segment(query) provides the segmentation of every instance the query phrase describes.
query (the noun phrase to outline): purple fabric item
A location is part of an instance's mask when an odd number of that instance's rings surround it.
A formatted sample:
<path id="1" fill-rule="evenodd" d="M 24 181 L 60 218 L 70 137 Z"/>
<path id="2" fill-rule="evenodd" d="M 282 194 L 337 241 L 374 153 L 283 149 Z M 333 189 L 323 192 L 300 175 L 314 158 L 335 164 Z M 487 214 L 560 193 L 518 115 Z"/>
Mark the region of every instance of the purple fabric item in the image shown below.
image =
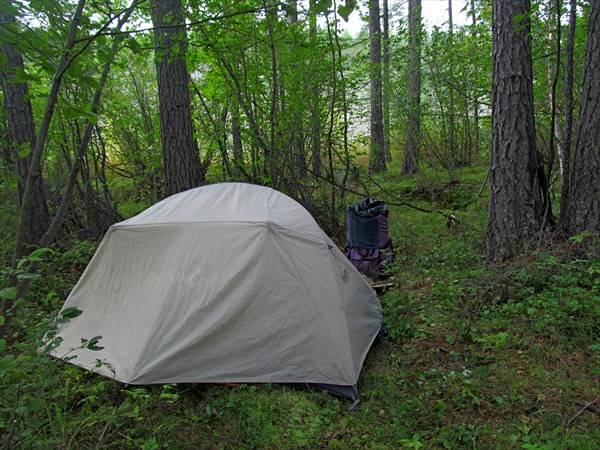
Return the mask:
<path id="1" fill-rule="evenodd" d="M 393 247 L 391 238 L 389 234 L 388 209 L 384 202 L 368 198 L 358 204 L 347 206 L 347 242 L 346 255 L 358 271 L 374 279 L 380 276 L 383 265 L 393 257 Z"/>
<path id="2" fill-rule="evenodd" d="M 379 250 L 375 249 L 352 248 L 348 247 L 346 254 L 351 262 L 358 271 L 372 278 L 377 278 L 379 275 L 381 254 Z"/>

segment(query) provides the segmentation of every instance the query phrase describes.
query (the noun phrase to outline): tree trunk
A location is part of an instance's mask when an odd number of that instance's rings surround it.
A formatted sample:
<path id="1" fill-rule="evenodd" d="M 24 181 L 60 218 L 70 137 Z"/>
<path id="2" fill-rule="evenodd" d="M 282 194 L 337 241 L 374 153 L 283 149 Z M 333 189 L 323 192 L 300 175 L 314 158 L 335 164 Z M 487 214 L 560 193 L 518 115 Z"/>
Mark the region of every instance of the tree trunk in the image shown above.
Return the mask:
<path id="1" fill-rule="evenodd" d="M 42 171 L 41 162 L 51 123 L 58 100 L 59 92 L 65 73 L 72 61 L 71 53 L 75 44 L 77 31 L 83 12 L 86 0 L 79 0 L 72 18 L 67 38 L 63 47 L 63 51 L 57 64 L 46 103 L 44 112 L 35 141 L 32 152 L 32 157 L 23 194 L 22 205 L 20 209 L 18 233 L 13 258 L 13 264 L 17 263 L 21 258 L 27 254 L 27 239 L 31 222 L 35 220 L 37 212 L 33 207 L 36 193 L 36 187 Z M 2 311 L 6 310 L 3 303 Z"/>
<path id="2" fill-rule="evenodd" d="M 277 22 L 277 15 L 273 10 L 268 8 L 266 0 L 263 0 L 263 6 L 267 12 L 266 18 L 268 37 L 268 44 L 270 57 L 271 77 L 271 90 L 270 95 L 269 118 L 270 125 L 269 142 L 265 156 L 265 160 L 270 178 L 272 187 L 278 189 L 282 177 L 282 173 L 278 167 L 278 163 L 276 151 L 277 145 L 277 137 L 279 129 L 278 119 L 279 117 L 279 92 L 280 94 L 277 51 L 274 34 L 274 26 Z"/>
<path id="3" fill-rule="evenodd" d="M 70 54 L 75 43 L 77 30 L 81 20 L 86 0 L 79 0 L 69 28 L 69 33 L 63 48 L 63 52 L 57 66 L 41 123 L 40 130 L 36 138 L 30 170 L 26 185 L 23 201 L 24 205 L 21 209 L 18 235 L 13 260 L 14 266 L 26 253 L 26 248 L 24 244 L 24 225 L 35 212 L 25 206 L 31 203 L 32 181 L 32 174 L 42 170 L 40 164 L 45 142 L 47 138 L 51 121 L 58 98 L 58 94 L 66 69 L 73 60 Z M 67 186 L 58 209 L 44 234 L 38 242 L 40 248 L 46 247 L 51 244 L 63 223 L 70 204 L 79 166 L 74 163 L 69 175 Z M 10 299 L 3 299 L 1 304 L 0 313 L 6 320 L 0 327 L 0 337 L 4 336 L 10 328 L 16 311 L 15 302 Z M 20 281 L 14 277 L 10 277 L 9 286 L 17 287 L 16 298 L 17 302 L 24 298 L 32 280 L 30 277 Z M 96 91 L 91 113 L 97 114 L 103 87 L 106 81 L 111 64 L 107 62 L 104 66 L 99 88 Z M 86 131 L 77 151 L 77 158 L 82 159 L 91 135 L 92 125 L 88 120 Z M 137 4 L 135 1 L 121 17 L 117 30 L 121 28 Z M 32 261 L 27 271 L 35 274 L 41 261 Z M 116 52 L 118 46 L 116 42 L 111 49 Z"/>
<path id="4" fill-rule="evenodd" d="M 450 84 L 449 89 L 448 120 L 448 145 L 450 154 L 452 158 L 454 167 L 463 167 L 468 165 L 463 154 L 461 154 L 458 150 L 456 142 L 456 128 L 455 105 L 454 87 Z M 448 0 L 448 22 L 449 42 L 450 46 L 454 46 L 454 30 L 453 21 L 452 0 Z M 454 64 L 454 60 L 450 60 L 451 65 L 450 69 L 453 73 Z"/>
<path id="5" fill-rule="evenodd" d="M 386 158 L 386 162 L 391 162 L 392 158 L 391 151 L 390 109 L 390 96 L 391 92 L 390 77 L 390 50 L 389 27 L 389 9 L 388 0 L 383 0 L 382 7 L 383 5 L 383 64 L 383 117 L 384 143 Z"/>
<path id="6" fill-rule="evenodd" d="M 379 173 L 386 170 L 385 144 L 383 122 L 382 74 L 380 13 L 379 0 L 369 0 L 370 63 L 371 79 L 371 134 L 370 163 L 369 170 L 373 173 Z"/>
<path id="7" fill-rule="evenodd" d="M 533 83 L 529 18 L 530 0 L 517 0 L 509 2 L 493 2 L 493 28 L 492 159 L 490 171 L 490 197 L 488 225 L 484 246 L 484 254 L 488 259 L 503 260 L 516 256 L 532 245 L 541 225 L 541 200 L 537 170 L 533 93 Z"/>
<path id="8" fill-rule="evenodd" d="M 15 15 L 0 8 L 0 37 L 2 41 L 0 52 L 5 58 L 5 64 L 0 72 L 9 143 L 12 150 L 15 172 L 18 178 L 18 189 L 19 207 L 23 207 L 23 197 L 35 146 L 35 125 L 31 103 L 29 97 L 28 85 L 24 82 L 17 82 L 13 80 L 16 75 L 25 72 L 23 57 L 18 51 L 14 41 L 18 34 Z M 47 229 L 50 219 L 45 196 L 45 191 L 42 174 L 38 171 L 32 181 L 32 193 L 31 202 L 27 207 L 31 208 L 33 220 L 29 221 L 24 239 L 26 245 L 36 244 Z"/>
<path id="9" fill-rule="evenodd" d="M 341 186 L 345 186 L 351 171 L 351 161 L 349 143 L 349 110 L 346 77 L 343 64 L 337 64 L 338 71 L 341 84 L 340 89 L 342 105 L 343 147 L 344 151 L 343 155 L 344 167 L 343 177 L 341 179 Z M 340 42 L 338 29 L 336 24 L 335 42 L 337 53 L 337 61 L 343 61 L 342 46 Z M 340 200 L 344 198 L 345 191 L 341 189 Z M 338 224 L 337 220 L 332 217 L 332 223 Z M 332 207 L 331 214 L 335 214 L 332 203 Z M 335 62 L 335 57 L 331 59 Z M 335 235 L 335 233 L 330 234 Z"/>
<path id="10" fill-rule="evenodd" d="M 569 202 L 566 206 L 566 212 L 562 217 L 564 228 L 569 235 L 573 235 L 586 231 L 598 233 L 600 229 L 600 153 L 599 149 L 600 135 L 600 0 L 591 0 L 588 22 L 587 48 L 584 69 L 584 75 L 578 131 L 573 155 L 569 180 Z"/>
<path id="11" fill-rule="evenodd" d="M 189 87 L 189 76 L 185 57 L 186 47 L 186 33 L 182 11 L 181 0 L 151 0 L 153 29 L 156 49 L 156 65 L 158 84 L 161 136 L 163 150 L 164 194 L 168 196 L 197 186 L 205 180 L 200 161 L 198 147 L 193 135 Z"/>
<path id="12" fill-rule="evenodd" d="M 408 175 L 417 173 L 420 150 L 420 109 L 421 81 L 421 0 L 409 0 L 408 8 L 409 21 L 408 25 L 409 39 L 409 59 L 408 63 L 409 79 L 408 107 L 407 118 L 406 143 L 402 169 L 402 175 Z"/>
<path id="13" fill-rule="evenodd" d="M 476 91 L 475 92 L 472 108 L 473 112 L 473 155 L 478 158 L 479 152 L 479 103 L 477 98 Z M 475 4 L 475 0 L 471 0 L 471 16 L 472 20 L 473 30 L 472 36 L 475 38 L 476 36 L 476 26 L 477 24 L 476 19 Z M 476 43 L 476 39 L 474 39 L 475 44 Z"/>
<path id="14" fill-rule="evenodd" d="M 312 166 L 312 170 L 315 177 L 321 177 L 322 170 L 321 147 L 321 124 L 319 118 L 319 102 L 320 98 L 319 91 L 319 81 L 315 75 L 310 78 L 310 87 L 311 93 L 309 101 L 310 117 L 311 152 Z M 317 14 L 315 11 L 315 0 L 309 0 L 309 31 L 311 44 L 316 52 L 317 44 Z"/>
<path id="15" fill-rule="evenodd" d="M 232 148 L 234 167 L 234 172 L 237 180 L 241 180 L 245 165 L 243 147 L 240 119 L 239 104 L 236 97 L 231 100 L 233 101 L 231 120 Z"/>
<path id="16" fill-rule="evenodd" d="M 569 204 L 569 180 L 571 168 L 571 147 L 573 128 L 574 98 L 573 90 L 574 86 L 574 52 L 576 28 L 576 18 L 577 0 L 570 0 L 569 23 L 569 32 L 565 52 L 565 120 L 563 134 L 564 138 L 560 146 L 561 181 L 562 181 L 561 192 L 561 203 L 560 222 L 565 224 L 567 208 Z"/>

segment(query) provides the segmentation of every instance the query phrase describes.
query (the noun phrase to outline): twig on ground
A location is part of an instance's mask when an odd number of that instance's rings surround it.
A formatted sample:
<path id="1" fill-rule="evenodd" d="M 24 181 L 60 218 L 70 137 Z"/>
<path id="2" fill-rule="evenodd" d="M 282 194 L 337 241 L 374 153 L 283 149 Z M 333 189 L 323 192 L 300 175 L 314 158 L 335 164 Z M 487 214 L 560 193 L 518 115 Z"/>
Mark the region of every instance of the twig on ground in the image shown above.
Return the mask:
<path id="1" fill-rule="evenodd" d="M 596 406 L 593 405 L 597 403 L 598 403 L 599 398 L 597 398 L 592 401 L 588 403 L 584 404 L 584 405 L 578 413 L 566 422 L 565 426 L 570 427 L 573 422 L 585 411 L 587 410 L 594 413 L 600 417 L 600 409 Z"/>

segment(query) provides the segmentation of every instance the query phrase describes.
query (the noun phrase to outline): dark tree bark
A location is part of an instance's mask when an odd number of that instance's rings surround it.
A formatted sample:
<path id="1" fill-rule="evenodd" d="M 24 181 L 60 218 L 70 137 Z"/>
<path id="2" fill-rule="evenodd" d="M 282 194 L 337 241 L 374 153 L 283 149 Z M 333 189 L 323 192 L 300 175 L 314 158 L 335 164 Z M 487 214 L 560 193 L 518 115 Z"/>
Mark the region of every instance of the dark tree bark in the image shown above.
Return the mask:
<path id="1" fill-rule="evenodd" d="M 560 147 L 561 179 L 562 183 L 561 190 L 561 202 L 562 206 L 560 214 L 560 222 L 564 223 L 567 217 L 565 217 L 569 203 L 569 181 L 571 166 L 571 148 L 573 128 L 574 98 L 573 90 L 574 86 L 574 53 L 577 10 L 577 0 L 570 0 L 569 21 L 569 32 L 565 52 L 565 120 L 563 134 L 564 137 Z"/>
<path id="2" fill-rule="evenodd" d="M 508 2 L 493 2 L 493 31 L 492 158 L 490 172 L 490 197 L 488 225 L 484 246 L 484 253 L 487 258 L 495 260 L 505 260 L 518 255 L 531 246 L 541 227 L 541 198 L 537 173 L 532 70 L 530 32 L 530 0 L 515 0 Z"/>
<path id="3" fill-rule="evenodd" d="M 245 167 L 243 147 L 241 128 L 240 121 L 239 103 L 237 102 L 237 98 L 233 98 L 233 102 L 231 120 L 232 149 L 234 165 L 234 172 L 237 179 L 241 179 Z"/>
<path id="4" fill-rule="evenodd" d="M 14 78 L 19 74 L 25 73 L 23 58 L 17 49 L 15 39 L 18 39 L 18 31 L 16 27 L 16 18 L 14 12 L 8 10 L 0 9 L 0 37 L 2 41 L 0 52 L 5 57 L 5 63 L 0 70 L 0 74 L 9 143 L 12 150 L 15 172 L 18 178 L 18 189 L 19 207 L 24 207 L 23 198 L 30 166 L 32 161 L 36 137 L 33 113 L 29 95 L 28 85 L 24 82 L 15 82 Z M 26 233 L 24 237 L 26 245 L 36 244 L 47 229 L 50 219 L 46 201 L 44 184 L 41 172 L 36 172 L 32 180 L 32 195 L 30 203 L 26 206 L 32 210 L 31 215 L 34 219 L 29 222 Z M 8 8 L 15 8 L 11 3 Z"/>
<path id="5" fill-rule="evenodd" d="M 280 92 L 277 48 L 275 40 L 274 27 L 279 18 L 272 8 L 268 8 L 266 0 L 263 0 L 263 6 L 266 12 L 266 16 L 271 73 L 271 85 L 269 115 L 270 128 L 269 137 L 269 144 L 265 156 L 265 163 L 267 165 L 272 187 L 278 189 L 283 175 L 278 166 L 278 160 L 276 151 L 279 126 L 278 120 L 279 116 L 279 110 Z"/>
<path id="6" fill-rule="evenodd" d="M 58 63 L 38 135 L 34 149 L 32 164 L 27 182 L 24 198 L 25 205 L 31 201 L 31 171 L 40 170 L 40 161 L 52 117 L 58 98 L 58 94 L 66 69 L 71 61 L 69 55 L 75 43 L 77 30 L 81 20 L 86 0 L 80 0 L 77 6 L 71 22 L 67 39 L 64 45 L 64 51 Z M 76 160 L 70 171 L 66 187 L 59 206 L 47 229 L 37 244 L 41 248 L 47 247 L 51 245 L 64 222 L 68 209 L 71 204 L 73 192 L 80 166 L 77 162 L 83 159 L 89 143 L 94 125 L 88 119 L 84 133 L 75 154 Z M 0 327 L 0 337 L 4 337 L 10 328 L 17 309 L 14 301 L 10 299 L 3 299 L 0 308 L 0 315 L 4 316 L 6 320 Z M 99 86 L 96 90 L 90 112 L 95 115 L 98 113 L 102 94 L 111 66 L 111 62 L 106 62 L 103 67 L 102 75 L 99 81 Z M 13 258 L 16 263 L 25 255 L 23 241 L 23 222 L 28 220 L 29 209 L 25 210 L 21 208 L 19 232 Z M 24 298 L 32 282 L 32 278 L 26 278 L 20 281 L 15 277 L 11 277 L 9 285 L 16 288 L 16 297 L 17 301 Z M 115 31 L 119 31 L 139 2 L 135 0 L 131 6 L 124 12 L 119 21 Z M 36 273 L 39 268 L 40 260 L 34 260 L 29 264 L 28 272 Z M 117 52 L 118 44 L 114 43 L 112 47 L 113 56 Z"/>
<path id="7" fill-rule="evenodd" d="M 373 173 L 379 173 L 386 170 L 385 144 L 383 121 L 382 70 L 381 41 L 380 11 L 379 4 L 379 0 L 369 0 L 370 63 L 371 79 L 371 92 L 370 96 L 371 110 L 371 134 L 370 163 L 369 170 Z"/>
<path id="8" fill-rule="evenodd" d="M 449 151 L 452 156 L 454 167 L 462 167 L 468 165 L 468 161 L 466 161 L 464 155 L 460 154 L 457 147 L 456 138 L 456 130 L 455 99 L 453 86 L 451 85 L 449 89 L 448 120 L 448 145 Z M 449 42 L 452 47 L 454 43 L 454 32 L 453 19 L 452 0 L 448 0 L 448 20 Z M 451 61 L 451 66 L 450 68 L 453 72 L 454 61 Z"/>
<path id="9" fill-rule="evenodd" d="M 390 96 L 391 92 L 390 77 L 390 50 L 389 27 L 389 9 L 388 0 L 383 0 L 382 6 L 383 32 L 383 116 L 384 142 L 385 149 L 386 161 L 390 163 L 392 159 L 391 150 L 390 110 Z"/>
<path id="10" fill-rule="evenodd" d="M 479 154 L 479 102 L 475 93 L 472 107 L 473 113 L 473 154 L 476 158 Z M 475 37 L 476 35 L 476 24 L 477 26 L 475 7 L 475 0 L 471 0 L 471 14 L 473 29 L 472 36 Z M 473 42 L 476 42 L 475 38 Z"/>
<path id="11" fill-rule="evenodd" d="M 14 265 L 28 252 L 27 239 L 31 222 L 35 220 L 37 212 L 32 206 L 35 198 L 37 180 L 41 177 L 42 169 L 42 158 L 51 123 L 58 100 L 59 92 L 65 73 L 72 61 L 72 53 L 76 40 L 77 30 L 81 20 L 86 0 L 79 0 L 72 18 L 67 38 L 63 46 L 63 51 L 57 64 L 49 92 L 44 111 L 35 140 L 32 152 L 32 158 L 23 195 L 22 205 L 20 209 L 19 224 L 13 260 Z M 3 301 L 3 307 L 2 311 L 6 311 Z"/>
<path id="12" fill-rule="evenodd" d="M 185 57 L 186 47 L 186 33 L 182 11 L 181 0 L 151 0 L 153 29 L 156 49 L 156 65 L 158 84 L 161 136 L 163 151 L 164 195 L 168 196 L 197 186 L 204 181 L 204 175 L 200 161 L 197 143 L 194 138 L 191 113 L 189 84 L 190 80 Z"/>
<path id="13" fill-rule="evenodd" d="M 408 107 L 407 118 L 406 143 L 402 168 L 402 175 L 408 175 L 417 173 L 420 150 L 420 116 L 421 74 L 421 0 L 409 0 L 408 8 L 409 24 L 408 22 L 409 44 L 409 59 L 408 63 L 409 79 Z"/>
<path id="14" fill-rule="evenodd" d="M 319 102 L 320 98 L 319 91 L 319 81 L 316 77 L 312 76 L 310 82 L 311 96 L 309 100 L 310 116 L 310 124 L 312 171 L 317 178 L 321 176 L 322 170 L 321 147 L 321 133 L 322 129 L 319 117 Z M 317 42 L 317 14 L 315 11 L 315 0 L 309 0 L 309 32 L 312 45 L 316 48 Z"/>
<path id="15" fill-rule="evenodd" d="M 58 99 L 58 95 L 66 70 L 71 62 L 70 55 L 75 43 L 77 30 L 82 16 L 86 0 L 79 0 L 72 18 L 67 38 L 63 47 L 63 52 L 58 62 L 46 103 L 44 112 L 32 151 L 32 157 L 23 194 L 22 204 L 19 213 L 19 223 L 13 259 L 13 269 L 28 252 L 27 237 L 31 222 L 35 220 L 36 212 L 32 206 L 35 196 L 35 187 L 37 180 L 41 175 L 41 163 L 43 152 L 48 135 L 52 119 Z M 9 298 L 3 298 L 0 307 L 0 315 L 5 316 L 5 322 L 0 327 L 0 337 L 4 337 L 6 333 L 10 328 L 15 313 L 14 300 Z M 58 212 L 45 234 L 40 238 L 39 245 L 43 247 L 51 243 L 50 234 L 57 229 L 55 225 Z M 17 288 L 16 299 L 21 299 L 28 288 L 29 279 L 24 279 Z M 14 275 L 8 280 L 9 287 L 17 287 L 18 279 Z M 33 261 L 29 268 L 30 272 L 34 273 L 39 262 Z"/>
<path id="16" fill-rule="evenodd" d="M 333 84 L 336 84 L 334 72 L 337 72 L 341 83 L 339 89 L 341 100 L 343 147 L 343 158 L 344 170 L 341 179 L 341 186 L 345 186 L 351 171 L 351 162 L 349 142 L 349 113 L 348 98 L 345 73 L 344 68 L 344 64 L 335 64 L 336 61 L 343 61 L 343 47 L 340 41 L 340 35 L 338 28 L 337 21 L 335 27 L 335 32 L 333 37 L 332 44 L 335 43 L 335 52 L 332 46 L 332 65 L 333 69 L 332 78 Z M 335 205 L 335 201 L 331 201 L 330 222 L 337 227 L 339 223 L 336 216 Z M 331 234 L 336 235 L 338 228 L 331 228 Z M 336 176 L 331 176 L 332 186 L 336 183 Z M 340 191 L 340 200 L 344 199 L 344 190 Z M 331 39 L 331 34 L 328 20 L 328 30 Z M 340 153 L 336 151 L 336 157 L 341 157 Z M 334 198 L 335 188 L 332 191 L 332 199 Z"/>
<path id="17" fill-rule="evenodd" d="M 584 69 L 584 75 L 578 131 L 574 148 L 569 183 L 568 202 L 565 213 L 562 217 L 564 228 L 569 235 L 574 235 L 585 231 L 600 232 L 600 0 L 591 0 L 588 22 L 587 48 Z"/>

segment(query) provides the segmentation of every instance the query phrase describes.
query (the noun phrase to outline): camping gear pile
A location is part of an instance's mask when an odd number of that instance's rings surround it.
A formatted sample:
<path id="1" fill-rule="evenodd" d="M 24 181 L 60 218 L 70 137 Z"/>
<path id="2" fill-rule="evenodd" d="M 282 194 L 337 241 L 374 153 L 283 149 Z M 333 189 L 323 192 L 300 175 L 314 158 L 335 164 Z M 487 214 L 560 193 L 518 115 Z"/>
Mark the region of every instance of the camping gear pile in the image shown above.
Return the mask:
<path id="1" fill-rule="evenodd" d="M 69 362 L 128 384 L 185 383 L 289 383 L 313 386 L 356 400 L 358 396 L 356 385 L 365 358 L 381 327 L 382 309 L 374 291 L 301 205 L 285 195 L 270 188 L 240 183 L 222 183 L 189 190 L 167 198 L 138 215 L 111 227 L 84 273 L 66 301 L 63 309 L 74 307 L 84 312 L 80 316 L 59 327 L 58 336 L 63 340 L 51 353 Z M 89 339 L 101 335 L 96 352 L 81 347 L 82 338 Z"/>
<path id="2" fill-rule="evenodd" d="M 377 281 L 383 274 L 386 264 L 390 262 L 393 255 L 393 246 L 391 236 L 389 235 L 388 224 L 389 209 L 385 202 L 368 197 L 358 203 L 347 207 L 347 240 L 346 255 L 357 270 L 372 279 Z"/>

